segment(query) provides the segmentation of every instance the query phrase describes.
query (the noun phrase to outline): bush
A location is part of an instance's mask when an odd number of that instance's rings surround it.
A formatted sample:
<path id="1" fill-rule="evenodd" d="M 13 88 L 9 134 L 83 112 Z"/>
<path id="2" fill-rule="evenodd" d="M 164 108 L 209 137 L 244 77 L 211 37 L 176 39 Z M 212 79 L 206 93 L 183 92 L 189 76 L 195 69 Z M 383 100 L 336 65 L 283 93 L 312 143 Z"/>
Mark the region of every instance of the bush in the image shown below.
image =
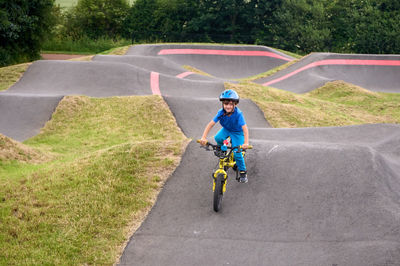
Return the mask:
<path id="1" fill-rule="evenodd" d="M 54 5 L 54 0 L 26 0 L 12 1 L 0 0 L 0 41 L 1 45 L 0 50 L 0 66 L 4 66 L 33 60 L 39 58 L 42 42 L 47 38 L 51 28 L 55 23 L 55 18 L 52 14 L 52 10 Z"/>
<path id="2" fill-rule="evenodd" d="M 130 40 L 122 39 L 116 40 L 105 38 L 99 38 L 95 40 L 91 39 L 85 36 L 77 40 L 70 38 L 56 38 L 46 41 L 43 46 L 43 50 L 48 51 L 77 52 L 81 53 L 94 54 L 98 53 L 117 47 L 125 46 L 130 44 Z"/>
<path id="3" fill-rule="evenodd" d="M 68 11 L 66 13 L 64 19 L 64 26 L 61 32 L 63 36 L 77 40 L 87 37 L 91 39 L 107 38 L 116 40 L 121 36 L 123 29 L 123 24 L 130 6 L 126 0 L 79 0 L 77 5 Z"/>

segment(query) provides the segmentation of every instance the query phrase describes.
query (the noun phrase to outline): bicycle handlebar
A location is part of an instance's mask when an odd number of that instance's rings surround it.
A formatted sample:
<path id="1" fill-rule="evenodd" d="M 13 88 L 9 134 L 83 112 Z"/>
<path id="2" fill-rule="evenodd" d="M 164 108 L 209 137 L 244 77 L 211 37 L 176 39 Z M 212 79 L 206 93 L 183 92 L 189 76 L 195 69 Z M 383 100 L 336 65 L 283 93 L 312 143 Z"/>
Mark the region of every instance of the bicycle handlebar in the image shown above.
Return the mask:
<path id="1" fill-rule="evenodd" d="M 211 143 L 207 141 L 206 146 L 209 146 L 213 147 L 214 150 L 216 148 L 221 146 L 217 145 Z M 227 148 L 232 150 L 237 148 L 239 149 L 243 149 L 241 145 L 233 147 L 231 145 L 230 147 L 228 146 Z M 253 149 L 253 146 L 252 145 L 248 145 L 248 148 L 246 149 Z M 198 138 L 197 143 L 201 143 L 201 140 L 199 139 Z"/>

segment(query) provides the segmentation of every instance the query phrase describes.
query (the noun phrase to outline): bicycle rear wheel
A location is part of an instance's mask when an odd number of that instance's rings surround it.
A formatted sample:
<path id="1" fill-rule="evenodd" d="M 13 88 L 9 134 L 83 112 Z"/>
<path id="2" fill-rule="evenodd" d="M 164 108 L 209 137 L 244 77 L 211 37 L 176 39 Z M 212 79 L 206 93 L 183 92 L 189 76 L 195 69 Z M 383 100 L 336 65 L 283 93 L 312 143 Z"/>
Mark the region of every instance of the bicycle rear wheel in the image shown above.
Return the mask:
<path id="1" fill-rule="evenodd" d="M 220 211 L 223 194 L 224 175 L 219 173 L 215 181 L 216 182 L 215 186 L 214 193 L 213 207 L 215 212 L 216 212 Z"/>

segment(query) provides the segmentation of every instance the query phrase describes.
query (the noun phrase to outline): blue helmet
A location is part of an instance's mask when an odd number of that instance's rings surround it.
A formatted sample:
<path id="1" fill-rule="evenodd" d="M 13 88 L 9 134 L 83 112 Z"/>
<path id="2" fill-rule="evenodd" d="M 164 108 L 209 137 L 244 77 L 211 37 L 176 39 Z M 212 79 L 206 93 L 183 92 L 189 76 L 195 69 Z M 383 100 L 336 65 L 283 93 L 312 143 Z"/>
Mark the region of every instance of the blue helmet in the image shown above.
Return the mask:
<path id="1" fill-rule="evenodd" d="M 219 100 L 221 101 L 228 100 L 235 101 L 233 102 L 239 103 L 239 96 L 236 91 L 232 90 L 233 89 L 228 89 L 221 93 L 220 97 L 219 95 Z"/>

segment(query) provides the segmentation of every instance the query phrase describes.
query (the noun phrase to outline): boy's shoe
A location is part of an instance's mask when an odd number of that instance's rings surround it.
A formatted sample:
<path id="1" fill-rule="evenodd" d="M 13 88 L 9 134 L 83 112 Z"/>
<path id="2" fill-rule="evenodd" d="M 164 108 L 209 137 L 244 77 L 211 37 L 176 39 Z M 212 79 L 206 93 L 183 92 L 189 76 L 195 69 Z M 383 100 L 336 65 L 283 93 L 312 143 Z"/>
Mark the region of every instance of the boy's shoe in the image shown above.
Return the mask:
<path id="1" fill-rule="evenodd" d="M 240 175 L 239 180 L 240 183 L 246 183 L 248 182 L 247 173 L 246 171 L 240 171 Z"/>

